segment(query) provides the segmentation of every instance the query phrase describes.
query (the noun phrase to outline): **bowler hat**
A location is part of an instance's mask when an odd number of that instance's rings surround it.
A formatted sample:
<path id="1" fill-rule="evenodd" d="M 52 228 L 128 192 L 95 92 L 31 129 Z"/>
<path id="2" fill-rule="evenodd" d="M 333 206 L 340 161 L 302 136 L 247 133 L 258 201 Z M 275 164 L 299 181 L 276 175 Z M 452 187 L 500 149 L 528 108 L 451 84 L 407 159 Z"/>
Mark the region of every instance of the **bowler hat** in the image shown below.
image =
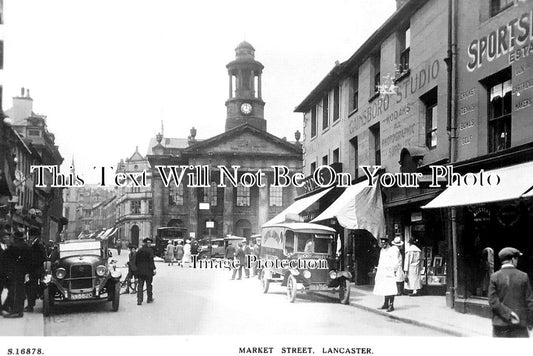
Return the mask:
<path id="1" fill-rule="evenodd" d="M 152 243 L 153 241 L 153 239 L 149 237 L 143 239 L 143 243 Z"/>
<path id="2" fill-rule="evenodd" d="M 514 257 L 517 257 L 522 256 L 522 253 L 518 250 L 512 247 L 504 247 L 498 254 L 498 258 L 499 256 L 500 261 L 504 261 L 509 260 Z"/>

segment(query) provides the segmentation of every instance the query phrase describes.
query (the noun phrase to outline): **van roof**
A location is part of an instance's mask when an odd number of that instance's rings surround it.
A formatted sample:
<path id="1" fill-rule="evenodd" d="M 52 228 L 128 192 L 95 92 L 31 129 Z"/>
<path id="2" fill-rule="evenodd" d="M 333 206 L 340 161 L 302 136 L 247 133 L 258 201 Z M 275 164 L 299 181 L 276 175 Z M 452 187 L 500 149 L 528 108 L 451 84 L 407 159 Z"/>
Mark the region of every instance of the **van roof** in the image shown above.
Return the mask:
<path id="1" fill-rule="evenodd" d="M 332 228 L 327 226 L 316 224 L 310 223 L 292 222 L 288 222 L 286 223 L 282 222 L 280 223 L 276 223 L 262 228 L 265 229 L 273 227 L 283 227 L 288 228 L 292 230 L 317 230 L 334 233 L 337 232 Z"/>

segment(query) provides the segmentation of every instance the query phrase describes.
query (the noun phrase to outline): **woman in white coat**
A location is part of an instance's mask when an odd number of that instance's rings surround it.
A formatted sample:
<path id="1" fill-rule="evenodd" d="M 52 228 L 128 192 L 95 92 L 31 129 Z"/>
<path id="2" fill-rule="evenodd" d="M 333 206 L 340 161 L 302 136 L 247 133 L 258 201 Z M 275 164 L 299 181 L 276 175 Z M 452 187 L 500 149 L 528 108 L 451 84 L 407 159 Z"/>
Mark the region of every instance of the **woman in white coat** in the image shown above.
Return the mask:
<path id="1" fill-rule="evenodd" d="M 374 294 L 384 296 L 384 304 L 378 309 L 386 309 L 388 313 L 394 311 L 394 297 L 398 291 L 396 283 L 396 276 L 399 266 L 401 266 L 401 255 L 399 249 L 395 246 L 391 246 L 388 237 L 384 237 L 380 239 L 379 244 L 381 248 L 378 266 L 375 278 Z"/>
<path id="2" fill-rule="evenodd" d="M 190 240 L 186 240 L 186 242 L 183 248 L 183 254 L 182 263 L 182 267 L 186 265 L 188 267 L 190 267 L 191 259 L 191 249 Z"/>
<path id="3" fill-rule="evenodd" d="M 417 240 L 411 239 L 409 246 L 406 247 L 405 253 L 404 270 L 406 275 L 405 278 L 405 289 L 412 290 L 412 294 L 409 296 L 416 296 L 421 288 L 421 252 L 420 248 L 415 245 L 419 242 Z"/>

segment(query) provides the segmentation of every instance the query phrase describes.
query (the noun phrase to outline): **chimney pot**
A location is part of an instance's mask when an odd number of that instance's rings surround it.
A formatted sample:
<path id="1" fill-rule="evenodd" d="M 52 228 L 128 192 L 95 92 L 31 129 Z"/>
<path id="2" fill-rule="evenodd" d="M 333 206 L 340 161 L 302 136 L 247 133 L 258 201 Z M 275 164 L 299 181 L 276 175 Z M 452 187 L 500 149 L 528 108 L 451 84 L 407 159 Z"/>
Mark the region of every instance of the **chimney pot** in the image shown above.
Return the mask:
<path id="1" fill-rule="evenodd" d="M 23 86 L 21 89 L 21 97 L 24 97 L 25 88 Z"/>

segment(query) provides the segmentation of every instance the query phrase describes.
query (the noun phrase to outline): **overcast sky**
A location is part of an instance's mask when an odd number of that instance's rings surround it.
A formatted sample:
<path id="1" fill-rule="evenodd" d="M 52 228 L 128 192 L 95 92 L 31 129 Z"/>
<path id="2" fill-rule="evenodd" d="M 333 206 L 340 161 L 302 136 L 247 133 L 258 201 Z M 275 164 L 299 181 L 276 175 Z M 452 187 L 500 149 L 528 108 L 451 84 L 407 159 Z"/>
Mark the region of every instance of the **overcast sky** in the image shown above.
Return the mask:
<path id="1" fill-rule="evenodd" d="M 293 140 L 295 130 L 302 130 L 302 114 L 292 111 L 333 67 L 336 60 L 345 61 L 395 10 L 395 0 L 241 0 L 221 1 L 131 0 L 4 0 L 5 24 L 4 109 L 12 106 L 12 97 L 18 95 L 21 87 L 29 88 L 34 102 L 34 112 L 48 116 L 48 129 L 54 133 L 62 155 L 68 164 L 74 155 L 77 171 L 87 178 L 93 166 L 110 165 L 115 166 L 119 159 L 130 157 L 138 144 L 141 153 L 145 156 L 150 138 L 160 131 L 162 119 L 165 137 L 187 137 L 192 126 L 197 127 L 197 139 L 204 139 L 223 132 L 226 114 L 225 101 L 228 95 L 228 77 L 225 65 L 235 58 L 235 48 L 244 38 L 255 47 L 257 60 L 263 63 L 263 98 L 266 103 L 265 114 L 268 132 Z"/>

